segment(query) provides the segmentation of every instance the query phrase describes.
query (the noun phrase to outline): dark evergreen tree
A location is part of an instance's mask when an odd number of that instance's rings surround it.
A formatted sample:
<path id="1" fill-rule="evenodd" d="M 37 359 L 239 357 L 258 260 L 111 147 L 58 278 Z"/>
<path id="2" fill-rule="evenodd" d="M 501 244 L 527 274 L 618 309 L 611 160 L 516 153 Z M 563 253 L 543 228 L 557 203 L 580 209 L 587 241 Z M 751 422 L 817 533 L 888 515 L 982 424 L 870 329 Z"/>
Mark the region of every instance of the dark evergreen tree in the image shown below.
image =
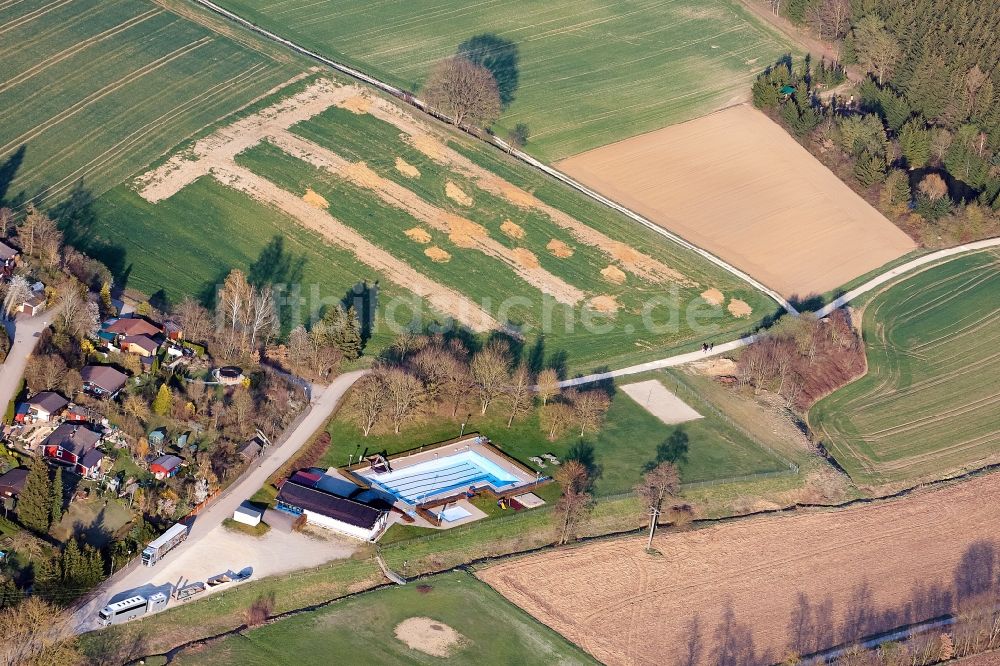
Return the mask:
<path id="1" fill-rule="evenodd" d="M 61 521 L 63 513 L 63 490 L 62 467 L 56 469 L 53 481 L 51 487 L 51 501 L 50 525 L 56 525 Z"/>
<path id="2" fill-rule="evenodd" d="M 50 524 L 51 512 L 51 485 L 47 464 L 38 456 L 31 460 L 24 488 L 18 499 L 17 512 L 18 518 L 22 525 L 38 533 L 43 534 L 47 533 Z"/>

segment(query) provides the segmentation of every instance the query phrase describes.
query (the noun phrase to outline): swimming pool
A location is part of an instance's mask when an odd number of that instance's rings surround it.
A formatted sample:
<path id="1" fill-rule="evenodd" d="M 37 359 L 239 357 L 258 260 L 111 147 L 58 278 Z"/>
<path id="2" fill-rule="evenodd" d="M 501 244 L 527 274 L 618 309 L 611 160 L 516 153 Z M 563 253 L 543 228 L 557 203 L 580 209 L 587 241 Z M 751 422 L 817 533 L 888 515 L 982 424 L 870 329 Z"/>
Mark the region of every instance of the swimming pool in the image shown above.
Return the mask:
<path id="1" fill-rule="evenodd" d="M 521 480 L 481 454 L 470 450 L 457 453 L 385 473 L 377 473 L 367 470 L 361 473 L 369 482 L 410 505 L 415 505 L 434 497 L 471 486 L 481 487 L 487 484 L 499 491 L 519 485 Z"/>

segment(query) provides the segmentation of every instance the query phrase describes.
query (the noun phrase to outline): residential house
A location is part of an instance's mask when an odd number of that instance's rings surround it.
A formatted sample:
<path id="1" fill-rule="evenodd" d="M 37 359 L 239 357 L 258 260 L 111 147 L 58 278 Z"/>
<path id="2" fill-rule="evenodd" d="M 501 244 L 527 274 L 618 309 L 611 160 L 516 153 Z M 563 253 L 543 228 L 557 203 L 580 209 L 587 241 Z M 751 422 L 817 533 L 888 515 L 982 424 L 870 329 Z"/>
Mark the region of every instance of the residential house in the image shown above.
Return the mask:
<path id="1" fill-rule="evenodd" d="M 130 335 L 119 338 L 118 345 L 122 351 L 138 354 L 145 357 L 154 356 L 159 348 L 159 344 L 152 338 L 147 335 Z"/>
<path id="2" fill-rule="evenodd" d="M 36 293 L 24 300 L 20 306 L 19 311 L 29 316 L 33 316 L 40 313 L 44 308 L 46 303 L 46 299 L 43 293 Z"/>
<path id="3" fill-rule="evenodd" d="M 19 259 L 20 253 L 17 249 L 9 245 L 5 242 L 0 242 L 0 274 L 6 276 L 10 276 L 16 267 Z"/>
<path id="4" fill-rule="evenodd" d="M 388 513 L 384 508 L 356 500 L 338 496 L 313 487 L 302 485 L 291 479 L 283 483 L 277 498 L 276 509 L 298 516 L 304 515 L 307 523 L 315 525 L 366 541 L 375 541 L 387 527 Z"/>
<path id="5" fill-rule="evenodd" d="M 82 477 L 93 479 L 99 479 L 103 477 L 102 463 L 104 458 L 104 453 L 95 447 L 85 454 L 76 465 L 76 470 Z"/>
<path id="6" fill-rule="evenodd" d="M 161 480 L 175 476 L 179 470 L 183 461 L 180 457 L 173 455 L 163 455 L 152 462 L 149 469 L 156 479 Z"/>
<path id="7" fill-rule="evenodd" d="M 62 414 L 70 402 L 57 393 L 50 391 L 44 391 L 36 394 L 27 400 L 23 407 L 25 407 L 24 411 L 19 410 L 15 420 L 19 422 L 48 422 Z"/>
<path id="8" fill-rule="evenodd" d="M 77 473 L 83 474 L 91 468 L 82 466 L 83 459 L 92 451 L 96 449 L 102 438 L 101 434 L 83 425 L 71 423 L 63 423 L 42 442 L 42 453 L 46 457 L 72 466 Z M 93 461 L 93 455 L 89 460 Z"/>
<path id="9" fill-rule="evenodd" d="M 5 498 L 17 498 L 24 488 L 28 474 L 28 469 L 24 468 L 16 468 L 10 470 L 2 475 L 0 475 L 0 499 Z"/>
<path id="10" fill-rule="evenodd" d="M 168 319 L 164 322 L 163 327 L 165 333 L 168 340 L 176 342 L 183 340 L 183 328 L 177 321 Z"/>
<path id="11" fill-rule="evenodd" d="M 101 329 L 120 337 L 137 336 L 143 335 L 153 337 L 163 334 L 160 326 L 140 317 L 121 317 L 123 318 L 112 319 L 107 321 Z"/>
<path id="12" fill-rule="evenodd" d="M 238 448 L 236 452 L 244 462 L 249 462 L 259 457 L 267 443 L 259 434 Z"/>
<path id="13" fill-rule="evenodd" d="M 80 370 L 83 381 L 83 390 L 88 393 L 97 397 L 113 398 L 124 386 L 127 379 L 127 375 L 110 366 L 89 365 Z"/>

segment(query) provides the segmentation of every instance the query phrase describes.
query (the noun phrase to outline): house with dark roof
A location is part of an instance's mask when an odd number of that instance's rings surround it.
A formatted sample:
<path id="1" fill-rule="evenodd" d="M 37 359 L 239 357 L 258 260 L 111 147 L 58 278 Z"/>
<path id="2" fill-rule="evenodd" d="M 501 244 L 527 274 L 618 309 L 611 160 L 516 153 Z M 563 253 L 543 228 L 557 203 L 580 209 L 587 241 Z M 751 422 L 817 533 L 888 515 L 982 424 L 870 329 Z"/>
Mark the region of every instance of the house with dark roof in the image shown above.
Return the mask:
<path id="1" fill-rule="evenodd" d="M 95 479 L 99 479 L 103 477 L 102 463 L 104 458 L 104 454 L 100 449 L 94 448 L 82 456 L 76 466 L 75 471 L 85 478 Z"/>
<path id="2" fill-rule="evenodd" d="M 47 422 L 61 415 L 70 402 L 57 393 L 50 391 L 44 391 L 36 394 L 27 400 L 25 404 L 26 409 L 21 413 L 20 409 L 15 419 L 20 422 L 31 422 L 36 421 Z"/>
<path id="3" fill-rule="evenodd" d="M 102 329 L 107 332 L 119 336 L 135 336 L 144 335 L 152 337 L 162 333 L 160 326 L 140 317 L 124 317 L 116 319 L 110 320 L 106 322 Z"/>
<path id="4" fill-rule="evenodd" d="M 388 512 L 382 507 L 328 493 L 320 489 L 297 483 L 293 478 L 283 483 L 277 498 L 276 508 L 292 515 L 305 517 L 307 523 L 335 531 L 364 541 L 376 541 L 386 528 L 388 523 Z"/>
<path id="5" fill-rule="evenodd" d="M 16 267 L 19 259 L 20 253 L 17 249 L 9 245 L 5 242 L 0 241 L 0 273 L 6 276 L 10 276 Z"/>
<path id="6" fill-rule="evenodd" d="M 83 425 L 72 423 L 63 423 L 43 441 L 41 446 L 42 454 L 47 458 L 73 466 L 74 471 L 83 474 L 85 470 L 80 463 L 85 456 L 97 447 L 103 437 L 98 433 Z"/>
<path id="7" fill-rule="evenodd" d="M 16 499 L 19 494 L 23 491 L 28 474 L 28 469 L 24 468 L 16 468 L 10 470 L 2 475 L 0 475 L 0 498 L 10 497 Z"/>
<path id="8" fill-rule="evenodd" d="M 95 396 L 113 398 L 125 384 L 127 375 L 110 366 L 88 365 L 81 370 L 81 376 L 83 380 L 83 391 Z"/>
<path id="9" fill-rule="evenodd" d="M 183 459 L 174 455 L 162 455 L 151 463 L 149 469 L 156 479 L 161 480 L 175 476 L 183 463 Z"/>
<path id="10" fill-rule="evenodd" d="M 248 462 L 253 460 L 260 456 L 267 443 L 268 442 L 257 435 L 238 448 L 236 452 L 244 462 Z"/>
<path id="11" fill-rule="evenodd" d="M 138 354 L 142 356 L 151 356 L 155 355 L 160 345 L 152 338 L 147 335 L 130 335 L 119 338 L 119 348 L 123 351 Z"/>

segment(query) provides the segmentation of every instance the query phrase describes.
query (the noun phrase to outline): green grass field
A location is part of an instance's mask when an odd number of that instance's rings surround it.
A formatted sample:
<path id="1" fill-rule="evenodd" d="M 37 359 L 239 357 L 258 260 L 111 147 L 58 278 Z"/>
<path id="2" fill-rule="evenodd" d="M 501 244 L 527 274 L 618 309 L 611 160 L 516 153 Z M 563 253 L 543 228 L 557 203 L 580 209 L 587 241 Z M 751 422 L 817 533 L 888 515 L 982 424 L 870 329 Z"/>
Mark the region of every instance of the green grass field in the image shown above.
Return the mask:
<path id="1" fill-rule="evenodd" d="M 1000 257 L 993 252 L 983 252 L 952 260 L 899 283 L 871 300 L 864 312 L 863 327 L 869 367 L 868 374 L 814 405 L 809 421 L 836 459 L 858 484 L 908 482 L 953 472 L 996 458 L 1000 449 Z"/>
<path id="2" fill-rule="evenodd" d="M 294 617 L 226 639 L 190 653 L 180 653 L 173 663 L 206 665 L 239 663 L 247 666 L 309 663 L 316 664 L 393 664 L 470 663 L 484 659 L 493 664 L 590 664 L 597 663 L 579 648 L 510 603 L 488 586 L 466 573 L 449 573 L 420 581 L 430 590 L 414 584 L 371 592 L 339 602 L 318 611 Z M 402 621 L 415 617 L 426 617 L 455 629 L 463 638 L 444 656 L 433 656 L 410 647 L 394 635 L 395 629 Z"/>
<path id="3" fill-rule="evenodd" d="M 598 433 L 588 432 L 581 441 L 593 448 L 594 459 L 601 470 L 594 489 L 597 496 L 629 492 L 641 478 L 644 464 L 655 458 L 657 446 L 679 428 L 689 436 L 688 458 L 679 465 L 682 482 L 698 482 L 782 470 L 785 466 L 725 420 L 684 386 L 677 386 L 666 373 L 650 373 L 625 379 L 624 384 L 656 377 L 706 417 L 675 426 L 666 426 L 622 391 L 616 391 L 604 424 Z M 537 410 L 519 419 L 508 429 L 503 404 L 496 404 L 484 417 L 471 407 L 460 410 L 457 421 L 439 415 L 410 425 L 398 435 L 374 433 L 365 438 L 350 418 L 350 409 L 341 410 L 328 426 L 333 444 L 319 466 L 345 466 L 351 456 L 356 460 L 361 450 L 398 452 L 459 436 L 463 419 L 467 432 L 475 430 L 487 436 L 500 448 L 530 467 L 529 457 L 550 452 L 563 459 L 581 439 L 578 431 L 570 431 L 553 443 L 541 428 Z M 552 465 L 538 471 L 544 475 L 554 473 Z"/>
<path id="4" fill-rule="evenodd" d="M 329 213 L 374 243 L 438 282 L 469 297 L 502 320 L 521 328 L 530 344 L 542 331 L 548 355 L 565 357 L 564 367 L 573 372 L 648 360 L 707 339 L 731 338 L 746 331 L 776 307 L 766 296 L 690 252 L 480 143 L 453 135 L 448 145 L 466 158 L 610 237 L 646 254 L 692 281 L 686 286 L 649 282 L 630 274 L 623 284 L 611 283 L 600 274 L 613 261 L 604 253 L 575 239 L 540 210 L 522 208 L 477 188 L 472 180 L 425 156 L 401 138 L 398 128 L 376 117 L 333 108 L 292 128 L 292 132 L 351 161 L 364 161 L 377 175 L 405 187 L 443 214 L 457 212 L 485 228 L 496 242 L 509 250 L 528 249 L 543 269 L 590 296 L 609 295 L 621 305 L 615 316 L 594 315 L 581 301 L 574 307 L 560 304 L 517 275 L 509 265 L 476 250 L 463 248 L 413 216 L 408 209 L 385 204 L 372 192 L 292 156 L 266 141 L 237 155 L 237 163 L 298 197 L 311 188 L 329 203 Z M 318 302 L 311 294 L 314 284 L 321 298 L 340 297 L 360 280 L 380 280 L 380 305 L 408 293 L 348 253 L 329 244 L 288 216 L 205 177 L 155 205 L 144 201 L 129 184 L 117 186 L 95 202 L 87 223 L 76 227 L 88 251 L 106 262 L 120 280 L 148 294 L 157 294 L 174 303 L 185 294 L 203 294 L 232 268 L 250 269 L 276 236 L 283 236 L 284 250 L 301 268 L 294 279 L 302 284 L 307 307 Z M 710 285 L 751 305 L 753 317 L 736 319 L 723 308 L 707 306 L 698 294 Z M 434 243 L 452 254 L 448 263 L 433 262 L 404 232 L 416 226 L 428 229 Z M 460 206 L 447 196 L 445 185 L 451 180 L 475 199 L 472 207 Z M 572 258 L 556 258 L 545 247 L 554 238 L 575 248 Z M 377 328 L 370 352 L 377 352 L 394 333 L 388 326 Z M 421 171 L 418 178 L 404 177 L 394 166 L 398 156 Z M 524 238 L 512 240 L 500 228 L 509 219 L 524 228 Z M 307 80 L 253 105 L 246 114 L 307 85 Z M 413 308 L 403 307 L 396 312 L 395 322 L 407 325 Z M 439 317 L 423 304 L 424 324 Z"/>
<path id="5" fill-rule="evenodd" d="M 502 135 L 517 123 L 528 123 L 531 134 L 528 150 L 543 159 L 554 160 L 634 135 L 696 117 L 745 96 L 752 76 L 791 47 L 745 11 L 736 0 L 693 0 L 618 2 L 587 0 L 502 0 L 488 3 L 434 2 L 427 0 L 386 0 L 375 4 L 333 0 L 287 0 L 278 4 L 270 0 L 222 0 L 219 4 L 253 22 L 316 51 L 347 62 L 396 85 L 418 91 L 435 62 L 454 53 L 459 43 L 487 32 L 518 45 L 518 86 L 495 131 Z"/>
<path id="6" fill-rule="evenodd" d="M 140 0 L 25 0 L 0 4 L 0 166 L 0 198 L 18 202 L 29 196 L 48 205 L 58 202 L 78 184 L 97 194 L 107 190 L 192 135 L 300 72 L 304 66 L 282 50 L 241 34 L 234 40 L 173 12 L 173 8 L 199 20 L 219 24 L 218 20 L 189 4 Z"/>

